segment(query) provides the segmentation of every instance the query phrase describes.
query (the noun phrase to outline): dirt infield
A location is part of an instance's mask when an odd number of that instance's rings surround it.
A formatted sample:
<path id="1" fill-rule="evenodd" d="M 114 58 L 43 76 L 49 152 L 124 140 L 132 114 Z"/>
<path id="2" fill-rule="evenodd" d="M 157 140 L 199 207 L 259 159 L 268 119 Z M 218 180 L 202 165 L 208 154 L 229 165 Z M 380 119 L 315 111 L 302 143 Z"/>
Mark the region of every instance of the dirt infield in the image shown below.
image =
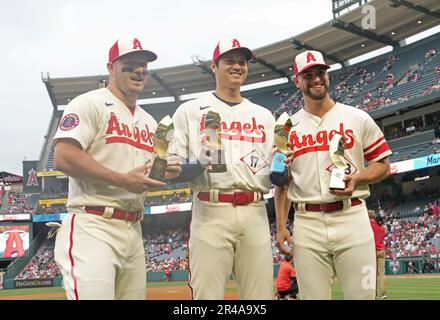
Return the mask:
<path id="1" fill-rule="evenodd" d="M 157 287 L 151 287 L 147 289 L 147 300 L 191 300 L 191 295 L 189 287 L 186 284 L 181 286 Z M 239 292 L 225 292 L 225 300 L 239 300 Z"/>

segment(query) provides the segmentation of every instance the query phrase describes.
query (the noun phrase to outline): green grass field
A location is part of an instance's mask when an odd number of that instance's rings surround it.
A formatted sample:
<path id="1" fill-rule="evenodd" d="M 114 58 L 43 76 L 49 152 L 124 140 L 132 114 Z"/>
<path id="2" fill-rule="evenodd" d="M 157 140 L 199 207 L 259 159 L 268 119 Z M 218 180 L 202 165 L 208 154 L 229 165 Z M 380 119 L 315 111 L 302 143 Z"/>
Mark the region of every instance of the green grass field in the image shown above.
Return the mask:
<path id="1" fill-rule="evenodd" d="M 421 276 L 399 277 L 388 276 L 386 281 L 387 295 L 387 300 L 440 300 L 440 278 L 437 274 L 432 276 L 426 275 Z M 333 290 L 333 299 L 338 300 L 343 299 L 342 289 L 339 283 L 335 283 Z"/>
<path id="2" fill-rule="evenodd" d="M 440 275 L 426 275 L 418 276 L 404 277 L 388 276 L 386 283 L 388 300 L 440 300 Z M 3 297 L 8 297 L 39 294 L 62 293 L 65 291 L 60 287 L 54 287 L 52 288 L 40 288 L 24 289 L 0 290 L 0 299 Z M 147 287 L 186 286 L 186 282 L 160 282 L 156 283 L 148 283 Z M 333 288 L 333 299 L 338 300 L 343 299 L 342 291 L 340 285 L 336 282 Z M 236 286 L 227 287 L 227 291 L 237 291 Z M 63 299 L 58 297 L 50 298 L 50 300 Z"/>

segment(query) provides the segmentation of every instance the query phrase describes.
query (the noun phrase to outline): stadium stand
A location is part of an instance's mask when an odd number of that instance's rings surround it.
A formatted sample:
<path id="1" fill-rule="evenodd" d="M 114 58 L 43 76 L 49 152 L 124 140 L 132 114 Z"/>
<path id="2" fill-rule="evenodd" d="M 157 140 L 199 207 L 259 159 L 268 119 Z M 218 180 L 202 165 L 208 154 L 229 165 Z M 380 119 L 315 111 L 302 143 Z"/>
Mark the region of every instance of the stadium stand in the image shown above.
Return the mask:
<path id="1" fill-rule="evenodd" d="M 432 207 L 436 202 L 429 198 L 426 194 L 417 192 L 415 198 L 415 199 L 408 200 L 406 199 L 401 202 L 396 204 L 396 201 L 386 202 L 382 204 L 384 209 L 386 209 L 388 215 L 392 218 L 411 218 L 418 217 L 425 213 L 432 213 Z"/>
<path id="2" fill-rule="evenodd" d="M 9 192 L 6 190 L 1 189 L 0 192 L 0 213 L 2 213 L 6 208 L 8 204 L 8 198 Z"/>
<path id="3" fill-rule="evenodd" d="M 49 171 L 54 169 L 54 147 L 52 141 L 53 137 L 55 134 L 62 116 L 63 112 L 62 110 L 54 110 L 50 123 L 47 134 L 45 136 L 45 142 L 39 157 L 39 171 Z"/>
<path id="4" fill-rule="evenodd" d="M 161 234 L 149 235 L 148 233 L 144 239 L 144 245 L 146 257 L 146 264 L 147 272 L 155 271 L 176 270 L 186 269 L 188 264 L 187 257 L 187 245 L 188 233 L 181 229 L 176 230 L 170 230 Z"/>
<path id="5" fill-rule="evenodd" d="M 46 214 L 54 214 L 67 213 L 67 209 L 65 204 L 53 204 L 49 206 L 42 206 L 38 205 L 33 214 L 35 215 Z"/>
<path id="6" fill-rule="evenodd" d="M 145 206 L 156 206 L 173 204 L 190 202 L 193 200 L 192 199 L 191 195 L 183 191 L 178 190 L 174 190 L 171 194 L 163 194 L 146 198 L 145 202 Z"/>
<path id="7" fill-rule="evenodd" d="M 20 280 L 42 279 L 59 277 L 61 274 L 58 267 L 54 261 L 54 245 L 53 240 L 49 242 L 44 242 L 35 255 L 15 279 Z"/>
<path id="8" fill-rule="evenodd" d="M 9 193 L 7 203 L 8 204 L 2 213 L 6 214 L 25 213 L 31 213 L 34 211 L 38 197 L 39 196 L 35 194 L 19 193 Z"/>
<path id="9" fill-rule="evenodd" d="M 344 69 L 330 73 L 330 93 L 334 100 L 360 108 L 368 112 L 372 110 L 393 105 L 407 101 L 418 96 L 422 96 L 440 91 L 440 82 L 438 77 L 440 62 L 440 44 L 440 40 L 436 39 L 428 43 L 418 46 L 413 46 L 398 53 L 390 53 Z M 274 110 L 274 116 L 278 117 L 284 111 L 293 114 L 302 106 L 302 98 L 297 90 L 286 90 L 276 89 L 272 95 L 272 99 L 279 99 L 279 107 Z M 275 105 L 274 101 L 268 102 L 266 97 L 266 105 Z M 261 97 L 253 100 L 261 102 Z"/>
<path id="10" fill-rule="evenodd" d="M 425 213 L 418 217 L 414 217 L 411 219 L 399 219 L 395 218 L 387 223 L 386 225 L 388 232 L 385 239 L 387 258 L 415 256 L 422 256 L 426 253 L 430 254 L 438 254 L 439 248 L 432 242 L 439 243 L 435 239 L 440 239 L 440 217 L 432 214 Z"/>
<path id="11" fill-rule="evenodd" d="M 390 160 L 392 163 L 421 157 L 439 153 L 439 146 L 430 142 L 415 145 L 411 145 L 399 148 L 392 149 L 393 153 L 390 158 Z"/>

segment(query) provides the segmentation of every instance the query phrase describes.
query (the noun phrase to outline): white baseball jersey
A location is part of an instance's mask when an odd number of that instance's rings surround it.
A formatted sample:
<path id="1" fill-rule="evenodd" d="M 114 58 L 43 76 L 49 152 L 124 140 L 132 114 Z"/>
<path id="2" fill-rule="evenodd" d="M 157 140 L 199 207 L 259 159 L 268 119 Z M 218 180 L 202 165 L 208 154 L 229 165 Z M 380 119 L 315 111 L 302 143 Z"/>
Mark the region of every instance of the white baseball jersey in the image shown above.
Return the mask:
<path id="1" fill-rule="evenodd" d="M 322 119 L 301 109 L 291 117 L 293 127 L 290 132 L 289 139 L 295 155 L 289 169 L 293 179 L 289 187 L 288 196 L 291 201 L 299 203 L 327 203 L 337 201 L 342 198 L 329 193 L 329 184 L 332 170 L 334 166 L 331 160 L 329 150 L 330 141 L 335 133 L 342 134 L 346 143 L 344 156 L 348 165 L 345 174 L 352 175 L 365 168 L 364 161 L 376 161 L 388 156 L 392 153 L 380 129 L 369 115 L 362 110 L 339 103 L 337 103 L 325 114 Z M 359 185 L 351 197 L 366 199 L 370 194 L 368 185 Z"/>
<path id="2" fill-rule="evenodd" d="M 221 138 L 224 148 L 227 172 L 221 173 L 203 173 L 189 184 L 194 191 L 208 191 L 212 189 L 230 190 L 235 189 L 259 191 L 265 193 L 269 191 L 270 184 L 269 175 L 270 162 L 272 158 L 273 135 L 275 120 L 270 111 L 245 99 L 239 104 L 231 107 L 210 93 L 196 99 L 183 103 L 176 111 L 173 117 L 175 132 L 169 151 L 187 159 L 191 162 L 196 162 L 201 145 L 201 133 L 205 131 L 204 124 L 206 114 L 210 111 L 219 113 L 221 118 Z"/>
<path id="3" fill-rule="evenodd" d="M 79 142 L 84 150 L 100 164 L 115 171 L 125 173 L 154 159 L 154 150 L 153 139 L 157 124 L 153 117 L 137 105 L 133 113 L 116 97 L 107 88 L 101 88 L 81 95 L 72 100 L 66 107 L 54 140 L 61 138 L 72 138 Z M 144 211 L 143 196 L 133 193 L 119 187 L 99 185 L 69 177 L 69 193 L 67 205 L 69 212 L 83 212 L 82 206 L 107 206 L 132 211 Z"/>

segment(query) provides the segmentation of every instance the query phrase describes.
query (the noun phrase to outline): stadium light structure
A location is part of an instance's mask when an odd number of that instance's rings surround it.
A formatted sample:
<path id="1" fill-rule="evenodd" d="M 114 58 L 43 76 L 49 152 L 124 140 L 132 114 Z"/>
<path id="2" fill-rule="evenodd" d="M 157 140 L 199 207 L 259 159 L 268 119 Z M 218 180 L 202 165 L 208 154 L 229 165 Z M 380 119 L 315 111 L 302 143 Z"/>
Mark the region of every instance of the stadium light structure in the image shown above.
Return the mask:
<path id="1" fill-rule="evenodd" d="M 212 71 L 210 67 L 202 56 L 196 55 L 192 55 L 191 58 L 194 64 L 202 69 L 202 73 L 205 74 L 209 74 L 215 82 L 215 76 Z"/>
<path id="2" fill-rule="evenodd" d="M 282 70 L 278 69 L 273 65 L 258 57 L 254 57 L 254 63 L 258 63 L 262 65 L 273 72 L 279 74 L 282 78 L 286 78 L 288 82 L 292 82 L 292 81 L 288 74 L 286 73 Z M 264 73 L 262 76 L 264 77 Z"/>
<path id="3" fill-rule="evenodd" d="M 336 21 L 336 17 L 346 13 L 349 12 L 351 7 L 355 6 L 357 4 L 359 7 L 368 2 L 368 0 L 332 0 L 332 7 L 333 17 Z M 343 12 L 346 11 L 348 11 L 347 12 Z"/>
<path id="4" fill-rule="evenodd" d="M 159 75 L 154 71 L 149 71 L 149 75 L 164 89 L 167 93 L 174 97 L 175 101 L 180 101 L 180 97 L 179 96 L 169 85 L 165 83 Z"/>
<path id="5" fill-rule="evenodd" d="M 421 12 L 424 14 L 440 19 L 440 12 L 438 11 L 432 11 L 429 9 L 420 5 L 412 3 L 408 1 L 402 0 L 388 0 L 391 2 L 390 7 L 396 8 L 400 6 L 404 6 L 411 9 Z"/>
<path id="6" fill-rule="evenodd" d="M 347 23 L 337 19 L 332 20 L 332 26 L 346 31 L 351 33 L 371 40 L 375 42 L 382 43 L 382 44 L 391 46 L 395 48 L 399 47 L 399 44 L 388 37 L 383 35 L 379 35 L 369 30 L 365 30 L 357 26 L 351 22 Z"/>

